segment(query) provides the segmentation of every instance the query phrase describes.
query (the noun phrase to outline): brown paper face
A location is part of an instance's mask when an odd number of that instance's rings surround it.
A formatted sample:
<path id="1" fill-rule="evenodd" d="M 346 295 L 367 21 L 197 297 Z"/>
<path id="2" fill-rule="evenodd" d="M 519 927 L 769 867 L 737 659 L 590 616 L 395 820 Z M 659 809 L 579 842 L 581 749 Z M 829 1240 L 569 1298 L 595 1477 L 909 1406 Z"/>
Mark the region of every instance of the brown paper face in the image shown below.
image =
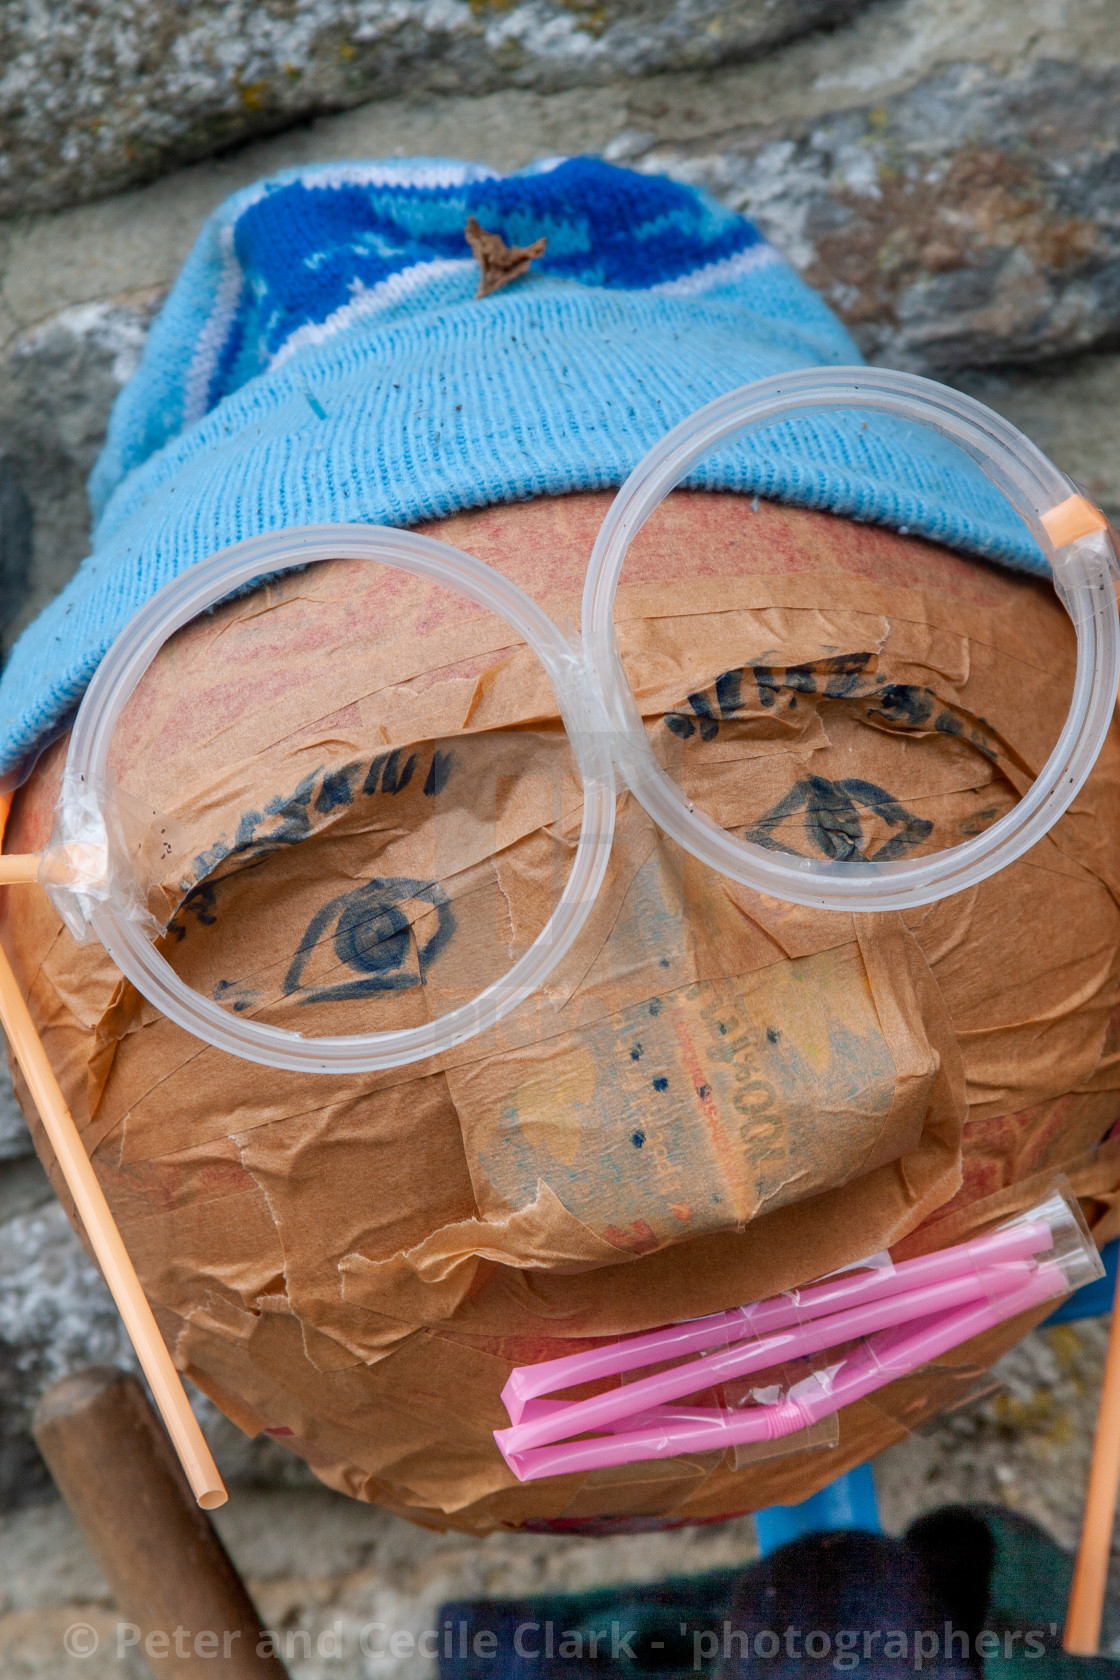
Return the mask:
<path id="1" fill-rule="evenodd" d="M 410 1027 L 463 1003 L 510 968 L 546 924 L 567 876 L 582 811 L 578 778 L 543 670 L 501 622 L 438 589 L 376 567 L 341 563 L 284 579 L 194 625 L 169 648 L 123 724 L 116 759 L 125 803 L 147 796 L 168 839 L 149 901 L 176 906 L 162 946 L 184 980 L 225 1009 L 311 1036 Z M 524 1262 L 547 1229 L 551 1263 L 602 1263 L 584 1233 L 625 1254 L 728 1228 L 919 1149 L 940 1056 L 918 1011 L 877 1007 L 875 986 L 894 994 L 898 982 L 869 961 L 849 918 L 805 915 L 803 948 L 787 952 L 734 889 L 668 844 L 630 799 L 623 799 L 610 876 L 588 935 L 526 1011 L 442 1061 L 480 1213 L 487 1221 L 525 1215 L 485 1247 Z M 624 648 L 653 741 L 688 793 L 727 826 L 772 848 L 830 857 L 898 857 L 975 832 L 1016 797 L 1004 773 L 1015 752 L 958 701 L 970 671 L 968 638 L 869 608 L 808 605 L 804 584 L 724 578 L 692 589 L 683 615 L 680 583 L 642 584 L 624 622 Z M 578 1223 L 563 1237 L 538 1213 L 544 1185 Z M 892 929 L 896 965 L 913 963 L 900 929 Z M 181 708 L 188 682 L 195 726 L 185 726 Z M 278 695 L 277 670 L 291 675 L 291 691 Z M 867 589 L 834 581 L 833 597 Z"/>
<path id="2" fill-rule="evenodd" d="M 556 1351 L 556 1340 L 618 1334 L 758 1297 L 897 1241 L 929 1215 L 1071 1159 L 1104 1134 L 1116 1114 L 1117 876 L 1109 838 L 1120 815 L 1117 743 L 1111 738 L 1089 785 L 1052 835 L 1000 878 L 909 915 L 827 915 L 765 898 L 716 875 L 671 844 L 624 794 L 607 880 L 583 933 L 540 993 L 489 1033 L 432 1062 L 354 1077 L 295 1076 L 227 1058 L 160 1018 L 93 947 L 75 948 L 42 898 L 9 896 L 4 937 L 144 1280 L 189 1370 L 236 1418 L 279 1430 L 340 1486 L 405 1508 L 457 1513 L 466 1525 L 577 1511 L 745 1508 L 736 1467 L 667 1467 L 638 1491 L 514 1489 L 488 1433 L 505 1420 L 496 1398 L 512 1364 Z M 124 809 L 157 812 L 164 845 L 145 849 L 147 901 L 167 925 L 161 947 L 184 980 L 229 1010 L 312 1036 L 412 1026 L 455 1007 L 506 971 L 545 926 L 570 868 L 581 817 L 580 785 L 546 677 L 506 625 L 458 599 L 385 568 L 336 561 L 273 582 L 190 625 L 157 658 L 120 723 L 112 759 Z M 829 859 L 916 857 L 980 832 L 1013 804 L 1041 768 L 1067 713 L 1076 643 L 1050 588 L 882 531 L 728 496 L 676 494 L 635 543 L 618 596 L 619 643 L 656 755 L 700 809 L 763 847 Z M 460 517 L 432 530 L 513 576 L 561 623 L 574 622 L 588 549 L 609 498 L 576 497 Z M 9 849 L 43 841 L 63 752 L 54 748 L 16 804 Z"/>

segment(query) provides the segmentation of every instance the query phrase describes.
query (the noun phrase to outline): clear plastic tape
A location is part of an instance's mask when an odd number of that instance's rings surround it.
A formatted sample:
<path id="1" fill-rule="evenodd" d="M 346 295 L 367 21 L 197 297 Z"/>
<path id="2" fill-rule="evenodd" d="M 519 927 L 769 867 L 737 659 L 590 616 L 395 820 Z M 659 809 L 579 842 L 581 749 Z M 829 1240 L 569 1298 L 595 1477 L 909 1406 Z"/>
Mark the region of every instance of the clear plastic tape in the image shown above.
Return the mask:
<path id="1" fill-rule="evenodd" d="M 967 1304 L 968 1295 L 979 1302 L 983 1298 L 994 1311 L 1002 1311 L 1001 1302 L 1042 1274 L 1050 1277 L 1055 1299 L 1103 1275 L 1103 1265 L 1067 1179 L 1057 1179 L 1046 1196 L 1025 1210 L 995 1223 L 990 1229 L 941 1253 L 959 1255 L 961 1267 L 955 1279 L 946 1279 L 938 1286 L 946 1295 L 937 1310 L 944 1311 Z M 957 1300 L 950 1298 L 955 1287 Z"/>
<path id="2" fill-rule="evenodd" d="M 710 1372 L 759 1368 L 758 1360 L 776 1360 L 781 1356 L 777 1351 L 768 1356 L 768 1349 L 781 1347 L 783 1340 L 800 1333 L 809 1316 L 802 1303 L 801 1292 L 795 1288 L 726 1312 L 719 1339 L 709 1338 L 699 1355 L 696 1370 L 701 1369 L 700 1361 L 707 1361 Z M 724 1380 L 713 1376 L 710 1380 Z"/>
<path id="3" fill-rule="evenodd" d="M 820 1387 L 819 1373 L 822 1368 L 821 1362 L 802 1357 L 756 1377 L 723 1384 L 722 1401 L 728 1420 L 748 1406 L 778 1406 L 787 1402 L 793 1389 L 804 1392 L 802 1386 L 807 1383 Z M 831 1450 L 839 1445 L 840 1435 L 839 1413 L 833 1409 L 814 1421 L 790 1433 L 756 1441 L 735 1441 L 730 1448 L 733 1468 L 737 1470 L 752 1464 L 812 1451 Z"/>
<path id="4" fill-rule="evenodd" d="M 1073 1290 L 1104 1276 L 1104 1267 L 1067 1179 L 1058 1177 L 1044 1198 L 967 1242 L 936 1253 L 960 1257 L 960 1272 L 936 1285 L 942 1298 L 935 1312 L 867 1335 L 845 1349 L 834 1365 L 818 1364 L 814 1376 L 830 1397 L 825 1401 L 804 1384 L 797 1393 L 819 1419 L 822 1405 L 842 1406 L 894 1386 L 899 1390 L 895 1409 L 882 1396 L 873 1403 L 911 1428 L 915 1415 L 923 1421 L 940 1405 L 926 1390 L 931 1383 L 947 1404 L 957 1404 L 981 1374 L 976 1364 L 948 1358 L 955 1349 L 1017 1314 L 1055 1303 Z"/>
<path id="5" fill-rule="evenodd" d="M 852 1273 L 864 1271 L 882 1274 L 892 1274 L 895 1268 L 893 1259 L 888 1250 L 880 1250 L 857 1261 L 851 1262 L 824 1275 L 818 1282 L 825 1283 L 831 1279 L 845 1277 Z"/>
<path id="6" fill-rule="evenodd" d="M 1075 1289 L 1104 1275 L 1104 1266 L 1066 1179 L 1062 1178 L 1042 1201 L 996 1224 L 990 1231 L 964 1245 L 985 1291 L 975 1302 L 949 1305 L 932 1317 L 867 1336 L 850 1360 L 857 1360 L 876 1376 L 863 1390 L 869 1392 L 899 1377 L 910 1376 L 923 1365 L 941 1363 L 949 1352 L 1015 1316 L 1055 1304 Z M 1014 1257 L 1004 1253 L 994 1258 L 984 1244 L 999 1241 L 1010 1243 L 1021 1237 L 1030 1252 Z M 1032 1234 L 1041 1231 L 1049 1235 L 1041 1245 Z"/>
<path id="7" fill-rule="evenodd" d="M 1108 527 L 1102 527 L 1057 549 L 1051 560 L 1054 588 L 1075 627 L 1080 628 L 1094 618 L 1099 608 L 1108 608 L 1115 600 L 1115 583 L 1120 574 L 1120 565 Z"/>
<path id="8" fill-rule="evenodd" d="M 39 880 L 75 941 L 83 943 L 93 940 L 92 917 L 96 906 L 105 904 L 113 891 L 108 830 L 103 810 L 104 798 L 67 768 L 63 773 L 51 841 L 40 857 Z"/>
<path id="9" fill-rule="evenodd" d="M 997 1234 L 1009 1236 L 1041 1224 L 1049 1227 L 1051 1247 L 1034 1251 L 1037 1262 L 1058 1267 L 1065 1284 L 1065 1294 L 1105 1276 L 1105 1268 L 1087 1225 L 1079 1203 L 1066 1177 L 1060 1174 L 1054 1181 L 1044 1198 L 1021 1212 L 1000 1220 L 976 1242 Z"/>
<path id="10" fill-rule="evenodd" d="M 699 1389 L 692 1398 L 618 1420 L 609 1433 L 620 1434 L 661 1425 L 704 1429 L 709 1450 L 716 1450 L 722 1434 L 726 1437 L 735 1468 L 801 1452 L 835 1447 L 839 1441 L 839 1419 L 835 1410 L 791 1430 L 791 1408 L 809 1396 L 816 1398 L 831 1391 L 829 1362 L 817 1354 L 767 1364 L 750 1375 L 721 1382 L 708 1392 Z M 775 1429 L 750 1440 L 741 1437 L 740 1427 L 746 1419 L 776 1419 Z"/>
<path id="11" fill-rule="evenodd" d="M 732 1469 L 738 1470 L 760 1463 L 811 1452 L 832 1450 L 840 1445 L 840 1425 L 838 1412 L 832 1411 L 815 1421 L 785 1435 L 764 1441 L 736 1441 L 730 1448 Z"/>
<path id="12" fill-rule="evenodd" d="M 1099 529 L 1057 548 L 1044 521 L 1076 488 L 1034 445 L 1006 421 L 969 397 L 917 376 L 872 368 L 813 369 L 758 381 L 713 401 L 673 429 L 640 463 L 621 488 L 600 529 L 584 583 L 583 624 L 586 662 L 602 692 L 604 712 L 616 737 L 615 759 L 629 787 L 657 825 L 700 861 L 733 880 L 786 901 L 837 911 L 899 910 L 928 903 L 976 884 L 1014 861 L 1046 834 L 1077 795 L 1099 754 L 1113 713 L 1120 674 L 1120 635 L 1112 580 L 1120 574 L 1109 534 Z M 776 853 L 737 838 L 696 808 L 657 761 L 624 669 L 614 626 L 614 598 L 630 543 L 661 502 L 706 455 L 795 415 L 838 409 L 870 409 L 895 414 L 939 432 L 964 449 L 1019 513 L 1051 562 L 1056 589 L 1078 632 L 1078 665 L 1071 711 L 1050 757 L 1026 795 L 984 833 L 929 857 L 881 862 L 833 862 Z"/>
<path id="13" fill-rule="evenodd" d="M 837 1407 L 823 1374 L 815 1374 L 785 1390 L 773 1404 L 744 1407 L 740 1412 L 707 1405 L 663 1405 L 630 1416 L 622 1427 L 594 1437 L 550 1442 L 535 1448 L 510 1439 L 513 1431 L 495 1431 L 495 1441 L 518 1480 L 527 1481 L 553 1475 L 581 1473 L 621 1465 L 724 1450 L 739 1444 L 761 1444 L 782 1441 L 817 1424 Z"/>
<path id="14" fill-rule="evenodd" d="M 134 925 L 147 940 L 162 934 L 165 924 L 152 910 L 149 900 L 158 877 L 155 859 L 175 824 L 120 790 L 83 780 L 68 768 L 63 771 L 51 842 L 43 853 L 38 877 L 75 940 L 84 944 L 96 938 L 92 918 L 101 907 L 111 906 L 114 914 Z"/>
<path id="15" fill-rule="evenodd" d="M 667 1520 L 682 1505 L 693 1500 L 704 1484 L 723 1462 L 725 1455 L 717 1450 L 706 1454 L 683 1454 L 668 1460 L 640 1461 L 616 1467 L 593 1469 L 571 1479 L 570 1496 L 561 1504 L 558 1514 L 563 1519 L 593 1524 L 598 1521 L 616 1522 L 623 1499 L 629 1519 Z"/>
<path id="16" fill-rule="evenodd" d="M 667 1333 L 651 1358 L 647 1355 L 639 1367 L 628 1360 L 618 1372 L 619 1383 L 623 1386 L 632 1385 L 654 1374 L 686 1368 L 695 1370 L 704 1377 L 704 1361 L 720 1356 L 732 1347 L 758 1342 L 758 1332 L 735 1311 L 720 1315 L 705 1330 L 702 1345 L 694 1347 L 686 1337 Z M 680 1326 L 683 1332 L 688 1326 Z"/>
<path id="17" fill-rule="evenodd" d="M 909 1433 L 927 1431 L 939 1420 L 1000 1391 L 1002 1383 L 976 1363 L 954 1364 L 947 1360 L 925 1365 L 910 1375 L 893 1380 L 868 1396 L 865 1403 L 889 1421 Z"/>

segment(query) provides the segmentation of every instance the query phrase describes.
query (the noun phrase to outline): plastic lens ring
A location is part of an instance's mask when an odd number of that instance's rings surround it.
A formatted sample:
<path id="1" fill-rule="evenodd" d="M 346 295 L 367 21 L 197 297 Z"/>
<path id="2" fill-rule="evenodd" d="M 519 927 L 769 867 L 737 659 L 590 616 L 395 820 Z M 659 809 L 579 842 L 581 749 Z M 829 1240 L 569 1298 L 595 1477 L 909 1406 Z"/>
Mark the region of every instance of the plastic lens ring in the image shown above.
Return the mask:
<path id="1" fill-rule="evenodd" d="M 311 1039 L 294 1032 L 233 1015 L 188 987 L 112 895 L 89 912 L 90 927 L 114 962 L 150 1003 L 191 1034 L 240 1058 L 292 1071 L 342 1074 L 386 1069 L 440 1054 L 490 1028 L 544 984 L 583 928 L 601 886 L 613 839 L 615 803 L 612 771 L 590 722 L 589 689 L 580 660 L 553 623 L 528 596 L 490 567 L 451 546 L 409 532 L 356 525 L 324 525 L 291 529 L 248 539 L 188 568 L 149 600 L 126 625 L 100 664 L 79 709 L 69 746 L 64 787 L 85 798 L 104 787 L 113 732 L 127 701 L 167 638 L 196 616 L 241 588 L 275 573 L 331 559 L 371 560 L 435 582 L 500 615 L 539 658 L 550 679 L 583 785 L 583 817 L 575 858 L 557 907 L 536 940 L 507 973 L 472 1000 L 432 1022 L 401 1030 Z"/>
<path id="2" fill-rule="evenodd" d="M 1024 435 L 980 403 L 933 381 L 877 368 L 812 369 L 762 380 L 713 401 L 682 422 L 651 450 L 621 487 L 600 529 L 585 582 L 583 609 L 585 659 L 601 691 L 617 766 L 636 798 L 659 827 L 708 867 L 760 892 L 807 906 L 845 912 L 898 910 L 921 905 L 963 890 L 1004 868 L 1033 846 L 1066 811 L 1096 762 L 1113 716 L 1120 673 L 1120 632 L 1113 583 L 1117 565 L 1107 533 L 1100 529 L 1058 547 L 1048 533 L 1043 517 L 1070 498 L 1075 487 Z M 799 414 L 853 408 L 885 412 L 932 428 L 961 446 L 1020 514 L 1052 566 L 1056 589 L 1075 626 L 1079 652 L 1070 714 L 1050 757 L 1025 797 L 981 835 L 927 858 L 881 862 L 838 862 L 777 853 L 735 837 L 692 808 L 683 791 L 657 763 L 621 660 L 613 619 L 618 580 L 631 542 L 664 498 L 708 452 Z"/>

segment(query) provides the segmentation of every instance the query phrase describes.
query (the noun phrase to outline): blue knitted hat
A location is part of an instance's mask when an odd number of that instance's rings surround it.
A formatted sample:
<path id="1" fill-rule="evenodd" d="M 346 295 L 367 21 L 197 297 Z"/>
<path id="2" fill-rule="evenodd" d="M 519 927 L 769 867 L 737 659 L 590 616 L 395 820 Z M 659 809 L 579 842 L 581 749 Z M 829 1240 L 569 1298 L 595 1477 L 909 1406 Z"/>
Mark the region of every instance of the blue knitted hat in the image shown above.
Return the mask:
<path id="1" fill-rule="evenodd" d="M 616 486 L 668 428 L 717 395 L 761 377 L 811 365 L 858 363 L 858 350 L 839 322 L 747 221 L 691 187 L 579 158 L 552 160 L 505 178 L 481 165 L 443 160 L 391 160 L 290 170 L 235 194 L 209 218 L 150 334 L 140 368 L 118 399 L 90 488 L 95 517 L 93 550 L 70 583 L 19 640 L 0 682 L 0 771 L 12 768 L 51 735 L 73 710 L 111 641 L 137 607 L 186 566 L 242 538 L 296 524 L 359 521 L 404 526 L 488 503 Z M 1033 572 L 1046 566 L 1027 529 L 963 455 L 933 434 L 883 416 L 842 415 L 784 424 L 703 462 L 688 483 L 761 495 L 895 526 Z M 463 234 L 470 215 L 514 246 L 546 236 L 548 248 L 528 276 L 476 302 L 477 268 Z"/>

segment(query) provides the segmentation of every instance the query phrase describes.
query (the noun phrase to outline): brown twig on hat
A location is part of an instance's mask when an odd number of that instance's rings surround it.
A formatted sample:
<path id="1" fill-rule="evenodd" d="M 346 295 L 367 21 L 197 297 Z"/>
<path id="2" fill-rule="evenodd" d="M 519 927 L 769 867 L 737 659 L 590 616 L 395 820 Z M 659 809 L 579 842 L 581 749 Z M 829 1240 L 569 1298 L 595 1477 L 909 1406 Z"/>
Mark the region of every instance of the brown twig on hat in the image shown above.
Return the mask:
<path id="1" fill-rule="evenodd" d="M 484 230 L 472 215 L 466 223 L 465 236 L 480 267 L 480 279 L 475 299 L 482 299 L 527 273 L 531 262 L 543 255 L 547 244 L 547 239 L 542 237 L 526 247 L 508 246 L 500 235 Z"/>

